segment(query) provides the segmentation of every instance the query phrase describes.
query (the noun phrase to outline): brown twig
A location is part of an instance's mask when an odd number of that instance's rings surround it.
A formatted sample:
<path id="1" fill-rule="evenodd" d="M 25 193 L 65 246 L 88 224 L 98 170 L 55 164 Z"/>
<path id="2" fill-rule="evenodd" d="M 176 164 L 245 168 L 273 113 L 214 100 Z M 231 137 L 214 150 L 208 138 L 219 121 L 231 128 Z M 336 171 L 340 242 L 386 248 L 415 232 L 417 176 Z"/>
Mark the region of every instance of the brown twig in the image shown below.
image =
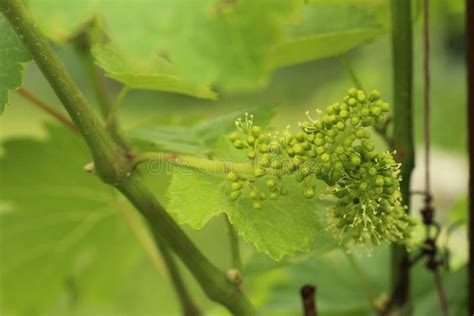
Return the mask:
<path id="1" fill-rule="evenodd" d="M 53 117 L 67 127 L 76 133 L 80 133 L 77 127 L 68 117 L 41 100 L 31 92 L 24 88 L 17 89 L 17 93 L 25 99 L 29 101 L 31 104 L 36 106 L 44 111 Z"/>
<path id="2" fill-rule="evenodd" d="M 304 312 L 304 316 L 316 316 L 318 315 L 317 311 L 316 298 L 316 287 L 312 285 L 305 285 L 301 288 L 300 292 L 302 299 Z"/>

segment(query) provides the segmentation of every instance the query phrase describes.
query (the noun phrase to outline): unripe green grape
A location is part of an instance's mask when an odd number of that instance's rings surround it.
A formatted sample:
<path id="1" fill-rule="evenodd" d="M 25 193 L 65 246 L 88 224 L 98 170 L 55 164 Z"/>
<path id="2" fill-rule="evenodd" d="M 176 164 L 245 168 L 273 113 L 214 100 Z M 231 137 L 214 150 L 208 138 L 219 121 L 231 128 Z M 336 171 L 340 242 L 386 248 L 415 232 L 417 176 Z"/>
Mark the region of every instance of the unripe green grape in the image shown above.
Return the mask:
<path id="1" fill-rule="evenodd" d="M 316 150 L 312 149 L 311 150 L 307 152 L 308 156 L 313 158 L 317 156 Z"/>
<path id="2" fill-rule="evenodd" d="M 373 115 L 377 116 L 381 114 L 382 113 L 382 109 L 380 107 L 376 106 L 375 106 L 370 109 L 372 110 L 370 110 Z"/>
<path id="3" fill-rule="evenodd" d="M 249 195 L 250 198 L 253 199 L 257 199 L 258 197 L 258 195 L 256 191 L 254 190 L 255 191 L 251 191 Z"/>
<path id="4" fill-rule="evenodd" d="M 363 147 L 368 151 L 373 151 L 375 147 L 372 141 L 368 140 L 364 140 L 362 143 Z"/>
<path id="5" fill-rule="evenodd" d="M 359 128 L 359 130 L 358 128 L 355 134 L 358 139 L 362 139 L 366 137 L 366 134 L 364 129 L 363 128 Z"/>
<path id="6" fill-rule="evenodd" d="M 349 116 L 349 112 L 346 110 L 341 110 L 339 114 L 340 117 L 344 119 L 347 119 Z"/>
<path id="7" fill-rule="evenodd" d="M 314 198 L 315 194 L 315 192 L 313 188 L 306 188 L 304 191 L 304 195 L 307 199 L 311 199 Z"/>
<path id="8" fill-rule="evenodd" d="M 277 192 L 271 192 L 270 194 L 270 198 L 273 200 L 277 200 L 279 196 Z"/>
<path id="9" fill-rule="evenodd" d="M 337 171 L 342 171 L 344 167 L 343 166 L 342 162 L 338 161 L 334 163 L 334 169 Z"/>
<path id="10" fill-rule="evenodd" d="M 295 139 L 299 142 L 303 142 L 305 139 L 305 134 L 302 132 L 300 131 L 295 134 Z"/>
<path id="11" fill-rule="evenodd" d="M 391 178 L 389 177 L 384 177 L 384 185 L 387 186 L 392 186 L 393 184 L 393 182 Z"/>
<path id="12" fill-rule="evenodd" d="M 325 140 L 326 140 L 327 143 L 331 144 L 335 142 L 335 139 L 333 137 L 327 136 Z"/>
<path id="13" fill-rule="evenodd" d="M 292 148 L 288 148 L 287 151 L 288 156 L 290 157 L 294 157 L 296 153 L 295 154 L 295 150 Z"/>
<path id="14" fill-rule="evenodd" d="M 231 189 L 234 191 L 240 190 L 242 187 L 242 183 L 238 182 L 235 182 L 231 183 Z"/>
<path id="15" fill-rule="evenodd" d="M 360 157 L 356 155 L 352 155 L 351 158 L 351 163 L 356 166 L 357 166 L 361 164 L 361 159 Z"/>
<path id="16" fill-rule="evenodd" d="M 330 158 L 329 154 L 325 153 L 323 153 L 320 157 L 323 162 L 327 162 L 331 159 Z"/>
<path id="17" fill-rule="evenodd" d="M 266 174 L 265 170 L 259 167 L 257 167 L 254 169 L 254 173 L 255 177 L 261 177 L 265 175 Z"/>
<path id="18" fill-rule="evenodd" d="M 377 90 L 373 90 L 369 95 L 369 100 L 372 101 L 376 101 L 381 97 L 381 93 Z"/>
<path id="19" fill-rule="evenodd" d="M 228 173 L 226 177 L 227 177 L 228 180 L 233 182 L 237 181 L 239 177 L 238 176 L 237 174 L 231 171 L 231 172 Z"/>
<path id="20" fill-rule="evenodd" d="M 268 179 L 266 182 L 266 186 L 270 189 L 271 189 L 275 188 L 277 183 L 276 182 L 274 179 Z"/>
<path id="21" fill-rule="evenodd" d="M 362 191 L 366 191 L 368 187 L 368 183 L 366 182 L 361 182 L 359 185 L 359 190 Z"/>
<path id="22" fill-rule="evenodd" d="M 252 126 L 251 131 L 252 135 L 255 137 L 259 137 L 259 136 L 261 132 L 261 127 L 257 126 Z"/>
<path id="23" fill-rule="evenodd" d="M 228 137 L 231 142 L 233 142 L 239 139 L 239 134 L 237 132 L 233 132 L 229 134 Z"/>
<path id="24" fill-rule="evenodd" d="M 321 155 L 325 152 L 325 148 L 322 146 L 318 146 L 316 149 L 316 153 L 319 155 Z"/>
<path id="25" fill-rule="evenodd" d="M 383 112 L 388 112 L 390 110 L 390 106 L 387 102 L 383 102 L 380 106 L 380 108 L 381 108 Z"/>
<path id="26" fill-rule="evenodd" d="M 350 98 L 348 101 L 348 105 L 352 107 L 353 107 L 357 105 L 357 100 L 354 98 Z"/>
<path id="27" fill-rule="evenodd" d="M 377 176 L 374 181 L 374 182 L 376 186 L 381 187 L 384 185 L 384 180 L 382 176 Z"/>
<path id="28" fill-rule="evenodd" d="M 366 96 L 364 92 L 362 90 L 358 90 L 357 93 L 357 98 L 359 102 L 364 102 L 366 100 Z"/>
<path id="29" fill-rule="evenodd" d="M 253 204 L 253 208 L 256 209 L 262 209 L 262 203 L 259 201 L 254 201 Z"/>
<path id="30" fill-rule="evenodd" d="M 357 89 L 355 88 L 350 88 L 347 93 L 349 93 L 347 94 L 351 97 L 356 97 L 357 95 Z"/>
<path id="31" fill-rule="evenodd" d="M 305 176 L 309 175 L 310 171 L 309 167 L 305 166 L 301 168 L 301 173 L 304 177 Z"/>
<path id="32" fill-rule="evenodd" d="M 326 112 L 329 114 L 331 114 L 335 113 L 334 108 L 332 105 L 330 105 L 326 108 Z"/>
<path id="33" fill-rule="evenodd" d="M 240 140 L 238 139 L 234 141 L 233 144 L 236 149 L 240 149 L 244 148 L 244 143 Z"/>
<path id="34" fill-rule="evenodd" d="M 280 144 L 276 142 L 272 142 L 270 145 L 269 150 L 272 154 L 279 154 L 281 152 L 281 148 Z"/>
<path id="35" fill-rule="evenodd" d="M 374 167 L 370 167 L 372 168 L 369 168 L 368 173 L 370 176 L 374 176 L 377 175 L 377 171 Z"/>
<path id="36" fill-rule="evenodd" d="M 340 129 L 338 130 L 343 131 L 345 129 L 346 125 L 342 122 L 338 122 L 336 125 L 337 129 Z"/>
<path id="37" fill-rule="evenodd" d="M 305 152 L 305 151 L 302 145 L 300 144 L 295 144 L 293 147 L 293 152 L 294 150 L 295 154 L 299 155 L 303 155 Z"/>
<path id="38" fill-rule="evenodd" d="M 313 142 L 315 138 L 314 134 L 307 134 L 305 137 L 306 141 L 311 143 Z"/>
<path id="39" fill-rule="evenodd" d="M 241 191 L 232 191 L 230 194 L 230 196 L 231 200 L 235 200 L 234 201 L 238 199 L 240 197 L 241 193 Z"/>
<path id="40" fill-rule="evenodd" d="M 311 147 L 310 143 L 306 142 L 303 142 L 301 145 L 304 150 L 305 151 L 309 150 Z"/>
<path id="41" fill-rule="evenodd" d="M 285 187 L 281 187 L 280 190 L 280 194 L 283 196 L 289 195 L 287 194 L 289 193 L 287 188 Z"/>
<path id="42" fill-rule="evenodd" d="M 260 192 L 259 195 L 259 199 L 261 200 L 265 200 L 266 198 L 266 194 L 262 192 Z"/>
<path id="43" fill-rule="evenodd" d="M 259 147 L 259 151 L 262 153 L 267 153 L 269 150 L 269 146 L 266 144 L 260 144 Z"/>
<path id="44" fill-rule="evenodd" d="M 279 169 L 282 168 L 282 164 L 280 160 L 276 159 L 275 159 L 271 161 L 271 167 L 275 169 Z"/>
<path id="45" fill-rule="evenodd" d="M 382 115 L 377 116 L 375 120 L 376 120 L 377 123 L 383 123 L 385 122 L 385 118 L 383 114 L 380 114 Z"/>
<path id="46" fill-rule="evenodd" d="M 344 154 L 345 150 L 344 151 L 344 147 L 340 146 L 337 146 L 335 152 L 339 155 Z"/>
<path id="47" fill-rule="evenodd" d="M 268 135 L 262 134 L 261 133 L 258 137 L 258 140 L 260 144 L 266 144 L 268 143 L 270 139 Z"/>
<path id="48" fill-rule="evenodd" d="M 355 116 L 351 118 L 351 124 L 354 126 L 358 125 L 360 121 L 360 118 Z"/>
<path id="49" fill-rule="evenodd" d="M 325 144 L 325 142 L 323 138 L 317 137 L 316 137 L 314 141 L 314 144 L 318 146 L 321 146 Z"/>
<path id="50" fill-rule="evenodd" d="M 249 150 L 247 153 L 248 158 L 252 159 L 256 157 L 256 154 L 255 150 Z"/>
<path id="51" fill-rule="evenodd" d="M 384 189 L 383 187 L 378 187 L 374 189 L 375 193 L 378 194 L 378 195 L 383 193 Z"/>
<path id="52" fill-rule="evenodd" d="M 268 158 L 264 157 L 262 157 L 261 159 L 260 157 L 259 164 L 262 167 L 269 167 L 270 165 L 270 160 Z"/>
<path id="53" fill-rule="evenodd" d="M 254 144 L 256 140 L 254 136 L 250 135 L 247 137 L 247 143 L 251 145 L 252 145 Z"/>
<path id="54" fill-rule="evenodd" d="M 333 123 L 337 121 L 337 119 L 336 115 L 332 114 L 330 114 L 329 117 L 330 122 Z"/>

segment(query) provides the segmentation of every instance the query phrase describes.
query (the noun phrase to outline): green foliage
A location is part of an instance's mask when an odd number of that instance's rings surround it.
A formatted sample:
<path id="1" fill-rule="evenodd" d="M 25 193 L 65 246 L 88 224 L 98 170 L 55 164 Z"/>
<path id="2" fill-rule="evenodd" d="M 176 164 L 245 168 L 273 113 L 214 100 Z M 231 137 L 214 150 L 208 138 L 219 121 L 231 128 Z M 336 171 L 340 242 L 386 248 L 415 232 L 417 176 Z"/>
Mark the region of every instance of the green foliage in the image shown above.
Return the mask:
<path id="1" fill-rule="evenodd" d="M 120 53 L 117 47 L 110 45 L 97 46 L 93 51 L 96 58 L 97 65 L 105 70 L 107 76 L 116 80 L 131 88 L 136 89 L 154 90 L 178 93 L 208 99 L 217 99 L 217 94 L 211 90 L 209 86 L 199 86 L 185 81 L 177 76 L 172 64 L 167 61 L 163 58 L 157 57 L 155 63 L 149 63 L 142 65 L 136 62 Z"/>
<path id="2" fill-rule="evenodd" d="M 62 42 L 70 38 L 90 20 L 98 19 L 111 41 L 115 51 L 110 52 L 110 46 L 99 43 L 94 52 L 98 63 L 109 76 L 132 87 L 175 92 L 207 98 L 215 97 L 211 91 L 206 90 L 206 84 L 210 83 L 218 85 L 226 90 L 253 89 L 257 85 L 265 83 L 268 75 L 274 68 L 338 55 L 382 33 L 386 28 L 379 17 L 385 14 L 387 5 L 360 2 L 347 4 L 317 3 L 305 5 L 303 1 L 289 0 L 201 1 L 133 1 L 125 5 L 108 1 L 69 1 L 65 7 L 54 0 L 44 1 L 33 0 L 28 3 L 44 29 L 53 39 Z M 140 23 L 130 23 L 126 21 L 140 21 Z M 340 23 L 331 23 L 336 18 Z"/>
<path id="3" fill-rule="evenodd" d="M 278 200 L 271 204 L 263 204 L 260 210 L 253 209 L 253 200 L 244 197 L 235 203 L 229 200 L 226 188 L 226 181 L 224 176 L 218 176 L 189 169 L 179 168 L 174 170 L 168 193 L 170 200 L 168 210 L 176 215 L 178 222 L 182 224 L 188 224 L 195 229 L 200 229 L 213 217 L 224 212 L 246 242 L 254 244 L 257 249 L 276 260 L 280 260 L 285 256 L 293 256 L 299 252 L 306 252 L 310 250 L 310 246 L 315 234 L 323 229 L 319 220 L 323 206 L 313 202 L 298 198 L 298 192 L 296 186 L 291 182 L 287 184 L 290 189 L 287 198 Z"/>
<path id="4" fill-rule="evenodd" d="M 31 57 L 24 47 L 20 40 L 11 28 L 11 27 L 6 20 L 3 15 L 0 15 L 0 116 L 3 112 L 4 108 L 8 101 L 8 91 L 13 91 L 22 86 L 22 81 L 23 63 L 30 61 Z"/>
<path id="5" fill-rule="evenodd" d="M 152 124 L 138 127 L 129 131 L 128 134 L 132 139 L 151 144 L 164 151 L 192 154 L 211 154 L 219 137 L 231 131 L 234 127 L 228 123 L 238 116 L 243 115 L 244 109 L 230 113 L 221 115 L 214 118 L 196 122 L 187 126 L 184 124 Z M 257 114 L 262 124 L 267 124 L 274 115 L 274 111 L 270 106 L 248 109 Z"/>
<path id="6" fill-rule="evenodd" d="M 131 207 L 109 188 L 105 187 L 93 176 L 83 171 L 83 166 L 91 160 L 81 139 L 62 128 L 48 126 L 48 140 L 42 141 L 22 138 L 8 141 L 4 144 L 4 153 L 0 161 L 0 172 L 3 184 L 0 193 L 2 208 L 0 215 L 0 246 L 2 257 L 0 268 L 0 308 L 2 315 L 130 315 L 147 315 L 156 308 L 155 294 L 175 302 L 168 288 L 159 287 L 164 282 L 143 252 L 122 215 L 122 211 Z M 174 307 L 164 304 L 162 309 L 173 313 Z M 135 299 L 129 300 L 133 293 Z M 153 293 L 153 298 L 146 293 Z"/>
<path id="7" fill-rule="evenodd" d="M 368 128 L 384 122 L 385 118 L 384 113 L 389 112 L 389 105 L 381 100 L 379 91 L 372 91 L 367 97 L 363 91 L 352 88 L 342 101 L 329 105 L 324 113 L 317 110 L 318 119 L 313 119 L 307 111 L 308 121 L 300 122 L 301 131 L 293 133 L 288 128 L 281 133 L 265 134 L 260 127 L 253 124 L 253 116 L 246 114 L 245 119 L 237 118 L 236 125 L 238 132 L 230 133 L 229 140 L 236 149 L 245 150 L 253 168 L 251 175 L 228 173 L 228 178 L 231 183 L 231 199 L 236 200 L 241 196 L 242 189 L 247 191 L 255 209 L 261 209 L 264 197 L 268 194 L 274 199 L 286 194 L 287 188 L 282 181 L 284 176 L 295 175 L 305 198 L 310 199 L 316 197 L 318 180 L 323 181 L 327 184 L 329 192 L 339 200 L 329 210 L 330 226 L 341 240 L 354 240 L 360 243 L 371 242 L 377 246 L 383 241 L 405 241 L 409 235 L 413 221 L 405 213 L 401 203 L 399 167 L 390 153 L 376 152 Z M 318 196 L 328 193 L 319 191 Z"/>

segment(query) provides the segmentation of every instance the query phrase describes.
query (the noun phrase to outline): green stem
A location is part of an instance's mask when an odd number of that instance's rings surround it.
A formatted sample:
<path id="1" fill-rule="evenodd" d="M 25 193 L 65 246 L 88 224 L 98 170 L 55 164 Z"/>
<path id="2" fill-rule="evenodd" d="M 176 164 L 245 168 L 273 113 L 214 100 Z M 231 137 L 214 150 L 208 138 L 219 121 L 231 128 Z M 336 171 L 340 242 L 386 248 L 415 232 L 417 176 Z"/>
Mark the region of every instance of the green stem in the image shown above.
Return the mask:
<path id="1" fill-rule="evenodd" d="M 238 235 L 235 229 L 232 224 L 229 220 L 226 215 L 226 217 L 225 217 L 228 229 L 228 233 L 229 237 L 231 254 L 232 258 L 232 268 L 236 269 L 240 272 L 242 272 L 242 264 L 240 252 Z"/>
<path id="2" fill-rule="evenodd" d="M 72 38 L 72 42 L 83 66 L 83 68 L 92 88 L 100 109 L 101 115 L 104 121 L 107 120 L 113 104 L 104 76 L 95 64 L 95 60 L 92 51 L 90 35 L 89 33 L 91 28 L 94 24 L 85 26 L 76 36 Z M 109 127 L 108 129 L 112 137 L 126 152 L 130 152 L 130 149 L 124 138 L 120 133 L 120 127 L 117 119 L 114 117 L 113 121 L 109 123 Z"/>
<path id="3" fill-rule="evenodd" d="M 414 165 L 413 122 L 412 104 L 413 58 L 412 28 L 411 11 L 411 0 L 391 0 L 392 18 L 392 43 L 394 102 L 394 114 L 393 121 L 394 127 L 393 144 L 394 148 L 397 152 L 396 158 L 401 164 L 401 191 L 408 213 L 410 200 L 409 189 L 411 176 Z M 405 315 L 411 315 L 410 298 L 409 290 L 410 286 L 409 269 L 409 258 L 406 249 L 403 245 L 394 245 L 392 248 L 392 260 L 391 264 L 392 274 L 392 287 L 393 295 L 391 303 L 394 309 L 399 309 Z"/>
<path id="4" fill-rule="evenodd" d="M 134 168 L 144 163 L 155 163 L 168 162 L 175 165 L 191 168 L 204 172 L 217 173 L 228 173 L 230 170 L 238 173 L 246 173 L 253 172 L 253 165 L 249 163 L 235 163 L 227 161 L 216 160 L 212 160 L 190 156 L 172 153 L 156 152 L 144 152 L 137 155 L 134 161 Z M 150 166 L 154 169 L 156 167 Z"/>
<path id="5" fill-rule="evenodd" d="M 195 303 L 186 286 L 182 277 L 175 259 L 168 246 L 160 239 L 156 237 L 157 244 L 160 251 L 162 257 L 164 261 L 176 293 L 180 302 L 182 310 L 182 314 L 192 316 L 198 316 L 202 315 L 201 311 Z"/>
<path id="6" fill-rule="evenodd" d="M 138 174 L 131 174 L 132 166 L 119 146 L 113 141 L 88 104 L 82 93 L 74 82 L 47 40 L 29 14 L 21 0 L 1 0 L 0 9 L 31 54 L 36 63 L 54 90 L 73 121 L 79 129 L 93 156 L 96 171 L 104 183 L 112 184 L 125 195 L 128 199 L 146 219 L 155 238 L 165 242 L 180 258 L 197 280 L 204 291 L 211 299 L 224 305 L 235 315 L 251 315 L 256 314 L 251 304 L 238 288 L 227 279 L 224 273 L 209 262 L 162 207 L 141 180 Z"/>
<path id="7" fill-rule="evenodd" d="M 155 225 L 150 225 L 150 229 L 155 237 L 160 240 L 166 240 L 167 244 L 179 255 L 182 261 L 194 275 L 207 295 L 212 299 L 223 304 L 235 315 L 252 315 L 255 313 L 253 307 L 243 294 L 239 291 L 233 283 L 226 278 L 225 274 L 212 265 L 188 238 L 180 228 L 156 200 L 137 174 L 135 173 L 117 187 L 141 213 L 146 218 L 149 223 L 158 223 Z"/>

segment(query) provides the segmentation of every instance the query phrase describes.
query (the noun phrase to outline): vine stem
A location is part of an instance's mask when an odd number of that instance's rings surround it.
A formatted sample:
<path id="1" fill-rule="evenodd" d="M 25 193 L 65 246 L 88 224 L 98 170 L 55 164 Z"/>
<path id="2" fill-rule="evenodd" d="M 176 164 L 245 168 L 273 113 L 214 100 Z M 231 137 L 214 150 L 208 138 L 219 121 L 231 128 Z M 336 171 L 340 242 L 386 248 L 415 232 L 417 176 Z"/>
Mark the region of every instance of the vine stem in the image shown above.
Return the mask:
<path id="1" fill-rule="evenodd" d="M 146 218 L 154 238 L 165 243 L 176 253 L 191 272 L 209 298 L 224 305 L 235 315 L 254 315 L 255 311 L 252 305 L 239 289 L 227 279 L 225 274 L 211 263 L 196 247 L 179 226 L 159 203 L 141 179 L 140 175 L 132 172 L 132 166 L 122 149 L 114 142 L 88 104 L 85 98 L 65 68 L 63 64 L 25 7 L 22 0 L 1 0 L 0 9 L 33 57 L 36 63 L 50 84 L 85 140 L 93 157 L 96 172 L 103 182 L 115 186 L 136 208 Z"/>
<path id="2" fill-rule="evenodd" d="M 83 66 L 85 73 L 89 80 L 91 88 L 93 89 L 103 120 L 107 120 L 112 107 L 113 102 L 110 95 L 104 75 L 96 66 L 94 57 L 92 54 L 92 48 L 90 30 L 96 24 L 95 20 L 84 26 L 72 39 L 72 43 Z M 131 151 L 129 146 L 120 132 L 120 128 L 118 118 L 114 117 L 110 123 L 108 130 L 114 140 L 127 152 Z"/>
<path id="3" fill-rule="evenodd" d="M 126 208 L 122 213 L 131 229 L 154 265 L 162 274 L 166 268 L 167 273 L 164 272 L 175 291 L 184 315 L 197 316 L 202 314 L 200 310 L 193 300 L 182 278 L 182 275 L 174 257 L 166 244 L 162 241 L 158 239 L 152 240 L 147 232 L 147 228 L 142 225 L 137 213 Z M 86 75 L 89 79 L 90 85 L 94 92 L 103 119 L 108 121 L 106 123 L 106 128 L 109 132 L 116 143 L 122 147 L 127 153 L 131 153 L 130 147 L 122 136 L 115 108 L 110 96 L 104 76 L 95 64 L 95 60 L 92 54 L 91 46 L 90 31 L 95 22 L 91 22 L 82 29 L 72 39 L 75 50 L 81 61 Z M 128 90 L 120 93 L 121 98 L 120 103 L 122 102 Z"/>
<path id="4" fill-rule="evenodd" d="M 239 241 L 237 233 L 231 222 L 229 220 L 227 216 L 225 216 L 226 222 L 228 228 L 228 232 L 230 244 L 232 260 L 232 268 L 238 269 L 237 270 L 241 273 L 242 271 L 242 264 L 240 250 L 239 245 Z"/>
<path id="5" fill-rule="evenodd" d="M 394 106 L 393 127 L 393 144 L 398 162 L 402 163 L 401 170 L 402 183 L 400 187 L 403 199 L 407 206 L 407 212 L 409 212 L 410 200 L 410 180 L 414 165 L 413 123 L 412 102 L 413 61 L 412 24 L 411 15 L 411 0 L 391 0 L 392 22 L 392 51 L 393 73 Z M 400 245 L 392 245 L 391 273 L 392 295 L 390 304 L 393 308 L 400 311 L 401 315 L 411 315 L 410 294 L 409 256 L 404 246 Z"/>
<path id="6" fill-rule="evenodd" d="M 53 117 L 58 121 L 71 130 L 76 133 L 79 133 L 77 126 L 66 116 L 45 102 L 40 99 L 30 91 L 25 88 L 21 88 L 17 90 L 17 93 L 25 99 L 28 100 L 31 104 L 36 106 L 47 113 Z"/>

